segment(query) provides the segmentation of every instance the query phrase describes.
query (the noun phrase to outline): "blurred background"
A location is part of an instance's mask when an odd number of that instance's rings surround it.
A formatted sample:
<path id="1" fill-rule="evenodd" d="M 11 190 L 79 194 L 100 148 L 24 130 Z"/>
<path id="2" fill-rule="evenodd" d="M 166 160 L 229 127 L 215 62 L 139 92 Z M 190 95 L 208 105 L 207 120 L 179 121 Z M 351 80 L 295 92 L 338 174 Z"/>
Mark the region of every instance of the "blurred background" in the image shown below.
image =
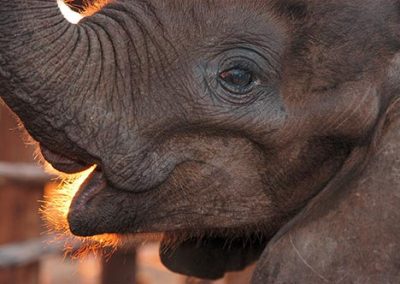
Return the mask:
<path id="1" fill-rule="evenodd" d="M 106 258 L 90 255 L 82 259 L 74 259 L 69 256 L 64 255 L 64 243 L 62 239 L 54 242 L 54 236 L 49 235 L 39 213 L 40 202 L 47 191 L 54 190 L 57 183 L 56 178 L 48 175 L 40 168 L 34 160 L 35 145 L 29 143 L 25 133 L 19 129 L 17 119 L 0 99 L 0 284 L 75 284 L 79 283 L 86 284 L 174 284 L 193 283 L 242 284 L 249 283 L 252 268 L 240 273 L 232 273 L 218 281 L 207 281 L 189 278 L 170 272 L 161 264 L 158 255 L 158 243 L 153 243 L 134 249 L 119 249 L 110 257 Z M 79 249 L 79 244 L 77 244 L 75 249 Z"/>

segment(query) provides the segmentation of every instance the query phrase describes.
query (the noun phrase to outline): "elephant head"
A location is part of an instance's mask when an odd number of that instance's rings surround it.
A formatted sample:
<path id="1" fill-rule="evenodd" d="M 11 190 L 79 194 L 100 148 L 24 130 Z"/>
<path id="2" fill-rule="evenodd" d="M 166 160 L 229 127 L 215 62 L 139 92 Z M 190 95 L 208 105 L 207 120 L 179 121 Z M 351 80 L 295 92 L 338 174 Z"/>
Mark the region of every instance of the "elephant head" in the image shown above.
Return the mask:
<path id="1" fill-rule="evenodd" d="M 377 145 L 390 113 L 397 111 L 397 53 L 400 48 L 398 1 L 314 1 L 308 0 L 206 1 L 114 0 L 92 15 L 73 25 L 64 18 L 55 0 L 0 0 L 0 95 L 21 119 L 32 137 L 39 142 L 44 157 L 56 168 L 65 172 L 76 172 L 96 164 L 96 169 L 83 184 L 71 204 L 68 219 L 72 233 L 82 236 L 110 233 L 128 234 L 163 232 L 165 240 L 161 250 L 162 261 L 172 270 L 205 278 L 217 278 L 227 271 L 239 269 L 256 260 L 272 237 L 283 237 L 307 205 L 314 205 L 327 188 L 340 193 L 356 171 L 361 173 Z M 268 246 L 262 263 L 271 267 L 271 245 Z M 261 265 L 255 280 L 278 274 L 279 269 L 265 276 Z M 180 240 L 172 249 L 166 245 L 172 239 Z M 339 178 L 343 182 L 331 184 Z"/>

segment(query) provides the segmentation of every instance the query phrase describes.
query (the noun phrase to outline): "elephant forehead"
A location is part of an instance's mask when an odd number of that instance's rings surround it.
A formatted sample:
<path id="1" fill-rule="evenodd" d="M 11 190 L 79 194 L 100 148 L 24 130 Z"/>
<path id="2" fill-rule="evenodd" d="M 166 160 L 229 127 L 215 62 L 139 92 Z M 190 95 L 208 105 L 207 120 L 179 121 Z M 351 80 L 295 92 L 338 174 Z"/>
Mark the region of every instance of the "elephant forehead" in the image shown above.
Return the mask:
<path id="1" fill-rule="evenodd" d="M 238 35 L 250 34 L 253 38 L 247 42 L 261 42 L 264 40 L 271 41 L 269 40 L 279 41 L 275 38 L 282 38 L 284 32 L 285 26 L 278 18 L 271 5 L 265 3 L 269 1 L 248 1 L 244 5 L 243 1 L 211 1 L 153 1 L 154 9 L 160 23 L 170 35 L 180 43 L 192 41 L 201 46 L 205 43 L 212 44 L 221 40 L 234 37 Z M 200 37 L 209 42 L 198 41 Z"/>

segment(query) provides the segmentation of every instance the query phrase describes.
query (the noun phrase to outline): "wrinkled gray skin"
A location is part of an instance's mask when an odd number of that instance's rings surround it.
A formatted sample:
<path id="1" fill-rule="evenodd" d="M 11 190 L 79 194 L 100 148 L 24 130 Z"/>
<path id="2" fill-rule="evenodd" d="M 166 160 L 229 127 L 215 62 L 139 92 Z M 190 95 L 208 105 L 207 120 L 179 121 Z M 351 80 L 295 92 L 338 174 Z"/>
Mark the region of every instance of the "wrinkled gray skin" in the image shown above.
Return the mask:
<path id="1" fill-rule="evenodd" d="M 388 0 L 321 1 L 261 0 L 214 1 L 196 0 L 116 0 L 94 15 L 73 26 L 61 16 L 54 0 L 0 0 L 0 95 L 19 116 L 29 132 L 40 144 L 44 157 L 61 171 L 76 172 L 94 163 L 99 166 L 77 193 L 71 206 L 68 218 L 72 233 L 84 236 L 105 233 L 165 232 L 161 253 L 163 262 L 174 271 L 205 278 L 219 278 L 227 271 L 240 269 L 260 257 L 253 283 L 398 283 L 400 279 L 400 159 L 399 89 L 400 1 Z M 179 240 L 172 248 L 167 245 L 172 240 Z"/>

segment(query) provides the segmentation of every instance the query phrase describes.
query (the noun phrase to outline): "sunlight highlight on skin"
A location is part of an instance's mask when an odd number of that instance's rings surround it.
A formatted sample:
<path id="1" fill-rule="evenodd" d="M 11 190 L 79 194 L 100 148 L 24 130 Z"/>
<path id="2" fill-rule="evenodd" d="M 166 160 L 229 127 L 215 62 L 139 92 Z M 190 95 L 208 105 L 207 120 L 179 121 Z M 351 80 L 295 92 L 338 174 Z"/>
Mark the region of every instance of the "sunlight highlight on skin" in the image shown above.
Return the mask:
<path id="1" fill-rule="evenodd" d="M 110 0 L 103 0 L 89 1 L 83 1 L 84 5 L 84 7 L 76 7 L 83 11 L 79 13 L 71 9 L 71 5 L 70 3 L 74 2 L 71 0 L 57 0 L 58 6 L 61 12 L 66 20 L 73 24 L 77 24 L 85 17 L 93 15 L 95 13 L 101 9 L 106 5 L 112 1 Z"/>
<path id="2" fill-rule="evenodd" d="M 84 16 L 74 11 L 62 0 L 57 0 L 57 3 L 60 10 L 66 20 L 73 24 L 77 24 L 83 17 Z"/>
<path id="3" fill-rule="evenodd" d="M 65 239 L 66 237 L 65 249 L 67 253 L 70 253 L 74 256 L 79 257 L 87 255 L 89 253 L 102 253 L 102 248 L 111 248 L 111 251 L 117 248 L 121 243 L 121 239 L 115 234 L 106 234 L 89 237 L 76 237 L 70 232 L 67 220 L 68 211 L 72 200 L 75 194 L 79 189 L 80 186 L 89 175 L 95 168 L 95 166 L 93 166 L 87 170 L 77 174 L 69 175 L 62 174 L 62 181 L 58 187 L 50 186 L 46 189 L 44 202 L 41 211 L 43 217 L 47 224 L 49 231 L 58 234 L 57 237 Z M 80 242 L 81 247 L 76 251 L 74 251 L 74 243 Z M 47 167 L 52 168 L 48 164 Z"/>

